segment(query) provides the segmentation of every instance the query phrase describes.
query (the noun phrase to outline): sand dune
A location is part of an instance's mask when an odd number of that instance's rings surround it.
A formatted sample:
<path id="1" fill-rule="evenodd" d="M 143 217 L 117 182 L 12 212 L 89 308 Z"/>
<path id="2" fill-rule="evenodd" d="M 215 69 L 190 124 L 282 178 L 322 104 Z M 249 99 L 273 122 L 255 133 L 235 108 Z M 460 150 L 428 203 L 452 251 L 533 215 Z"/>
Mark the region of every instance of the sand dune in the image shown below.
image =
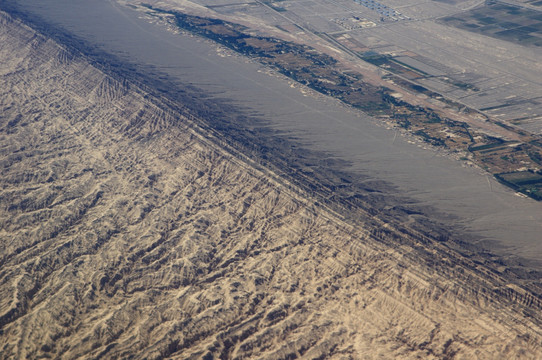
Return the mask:
<path id="1" fill-rule="evenodd" d="M 278 359 L 310 358 L 359 359 L 383 358 L 542 359 L 540 300 L 481 266 L 477 268 L 431 243 L 416 246 L 394 242 L 393 226 L 369 221 L 351 225 L 279 177 L 232 150 L 219 145 L 210 134 L 132 84 L 113 78 L 6 14 L 0 14 L 0 164 L 0 359 L 46 358 L 225 359 L 257 358 Z M 434 257 L 434 265 L 427 263 L 427 253 Z"/>

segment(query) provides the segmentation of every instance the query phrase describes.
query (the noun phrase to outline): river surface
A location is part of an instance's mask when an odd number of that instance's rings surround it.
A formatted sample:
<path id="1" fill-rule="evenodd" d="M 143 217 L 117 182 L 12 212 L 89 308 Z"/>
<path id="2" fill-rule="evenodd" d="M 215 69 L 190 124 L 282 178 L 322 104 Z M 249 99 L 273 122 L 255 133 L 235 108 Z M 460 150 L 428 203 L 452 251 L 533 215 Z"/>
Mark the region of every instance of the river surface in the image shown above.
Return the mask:
<path id="1" fill-rule="evenodd" d="M 439 151 L 424 148 L 423 144 L 397 134 L 363 113 L 354 111 L 330 98 L 307 96 L 280 77 L 267 74 L 260 65 L 236 56 L 227 56 L 211 43 L 195 37 L 168 32 L 165 26 L 151 23 L 138 11 L 110 0 L 17 0 L 23 11 L 38 14 L 44 19 L 129 62 L 145 65 L 167 75 L 172 81 L 193 85 L 218 98 L 226 98 L 244 108 L 249 108 L 274 129 L 278 129 L 307 148 L 327 152 L 340 159 L 348 160 L 350 166 L 349 171 L 393 184 L 402 193 L 422 205 L 427 205 L 454 217 L 452 226 L 465 228 L 482 237 L 484 245 L 499 255 L 525 258 L 542 263 L 542 203 L 519 196 L 479 170 L 445 156 Z"/>

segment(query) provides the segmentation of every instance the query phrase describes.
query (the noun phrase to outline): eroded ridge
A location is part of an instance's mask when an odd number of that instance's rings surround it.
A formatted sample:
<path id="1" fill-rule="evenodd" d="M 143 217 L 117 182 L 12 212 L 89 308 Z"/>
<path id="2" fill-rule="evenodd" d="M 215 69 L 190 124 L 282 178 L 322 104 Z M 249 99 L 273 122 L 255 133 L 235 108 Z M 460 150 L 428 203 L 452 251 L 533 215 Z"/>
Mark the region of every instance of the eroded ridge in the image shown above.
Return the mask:
<path id="1" fill-rule="evenodd" d="M 405 242 L 400 247 L 393 237 L 401 236 L 390 224 L 360 221 L 353 227 L 274 176 L 220 146 L 186 118 L 168 109 L 131 84 L 113 79 L 65 49 L 2 13 L 0 17 L 0 78 L 0 161 L 2 169 L 0 199 L 0 358 L 208 358 L 379 358 L 540 358 L 542 354 L 539 314 L 540 300 L 485 269 L 440 252 L 429 240 L 419 246 L 434 257 L 434 265 L 417 256 L 420 250 Z"/>

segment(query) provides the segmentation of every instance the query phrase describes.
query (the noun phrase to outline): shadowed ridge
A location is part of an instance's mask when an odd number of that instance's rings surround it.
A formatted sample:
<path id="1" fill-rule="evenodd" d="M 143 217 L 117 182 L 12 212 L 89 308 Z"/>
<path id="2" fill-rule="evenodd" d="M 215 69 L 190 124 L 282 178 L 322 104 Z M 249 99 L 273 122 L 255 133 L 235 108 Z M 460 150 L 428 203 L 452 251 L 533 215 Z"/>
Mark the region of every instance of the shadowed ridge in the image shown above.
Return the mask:
<path id="1" fill-rule="evenodd" d="M 78 56 L 61 66 L 57 60 L 63 49 L 50 40 L 31 46 L 34 31 L 16 22 L 1 30 L 0 69 L 4 86 L 0 89 L 0 162 L 2 169 L 0 200 L 0 242 L 3 248 L 0 272 L 0 358 L 100 358 L 286 358 L 393 357 L 397 358 L 508 357 L 539 358 L 541 353 L 539 312 L 527 317 L 521 296 L 516 304 L 496 295 L 495 289 L 505 292 L 510 288 L 504 278 L 471 261 L 445 252 L 429 237 L 415 237 L 361 211 L 356 224 L 347 223 L 335 213 L 315 203 L 315 199 L 264 168 L 257 168 L 248 158 L 217 145 L 220 141 L 134 85 L 125 88 Z"/>

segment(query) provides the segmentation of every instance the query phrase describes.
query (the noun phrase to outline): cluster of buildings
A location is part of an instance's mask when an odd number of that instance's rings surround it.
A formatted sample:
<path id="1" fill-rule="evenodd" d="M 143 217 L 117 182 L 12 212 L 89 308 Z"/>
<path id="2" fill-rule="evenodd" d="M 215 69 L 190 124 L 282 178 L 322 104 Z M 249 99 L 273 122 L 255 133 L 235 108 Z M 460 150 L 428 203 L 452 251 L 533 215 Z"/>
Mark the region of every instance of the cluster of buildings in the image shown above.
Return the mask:
<path id="1" fill-rule="evenodd" d="M 404 20 L 408 20 L 410 17 L 405 16 L 393 9 L 389 7 L 374 0 L 355 0 L 353 1 L 368 8 L 376 12 L 381 15 L 381 21 L 384 21 L 385 19 L 389 19 L 393 21 Z"/>

